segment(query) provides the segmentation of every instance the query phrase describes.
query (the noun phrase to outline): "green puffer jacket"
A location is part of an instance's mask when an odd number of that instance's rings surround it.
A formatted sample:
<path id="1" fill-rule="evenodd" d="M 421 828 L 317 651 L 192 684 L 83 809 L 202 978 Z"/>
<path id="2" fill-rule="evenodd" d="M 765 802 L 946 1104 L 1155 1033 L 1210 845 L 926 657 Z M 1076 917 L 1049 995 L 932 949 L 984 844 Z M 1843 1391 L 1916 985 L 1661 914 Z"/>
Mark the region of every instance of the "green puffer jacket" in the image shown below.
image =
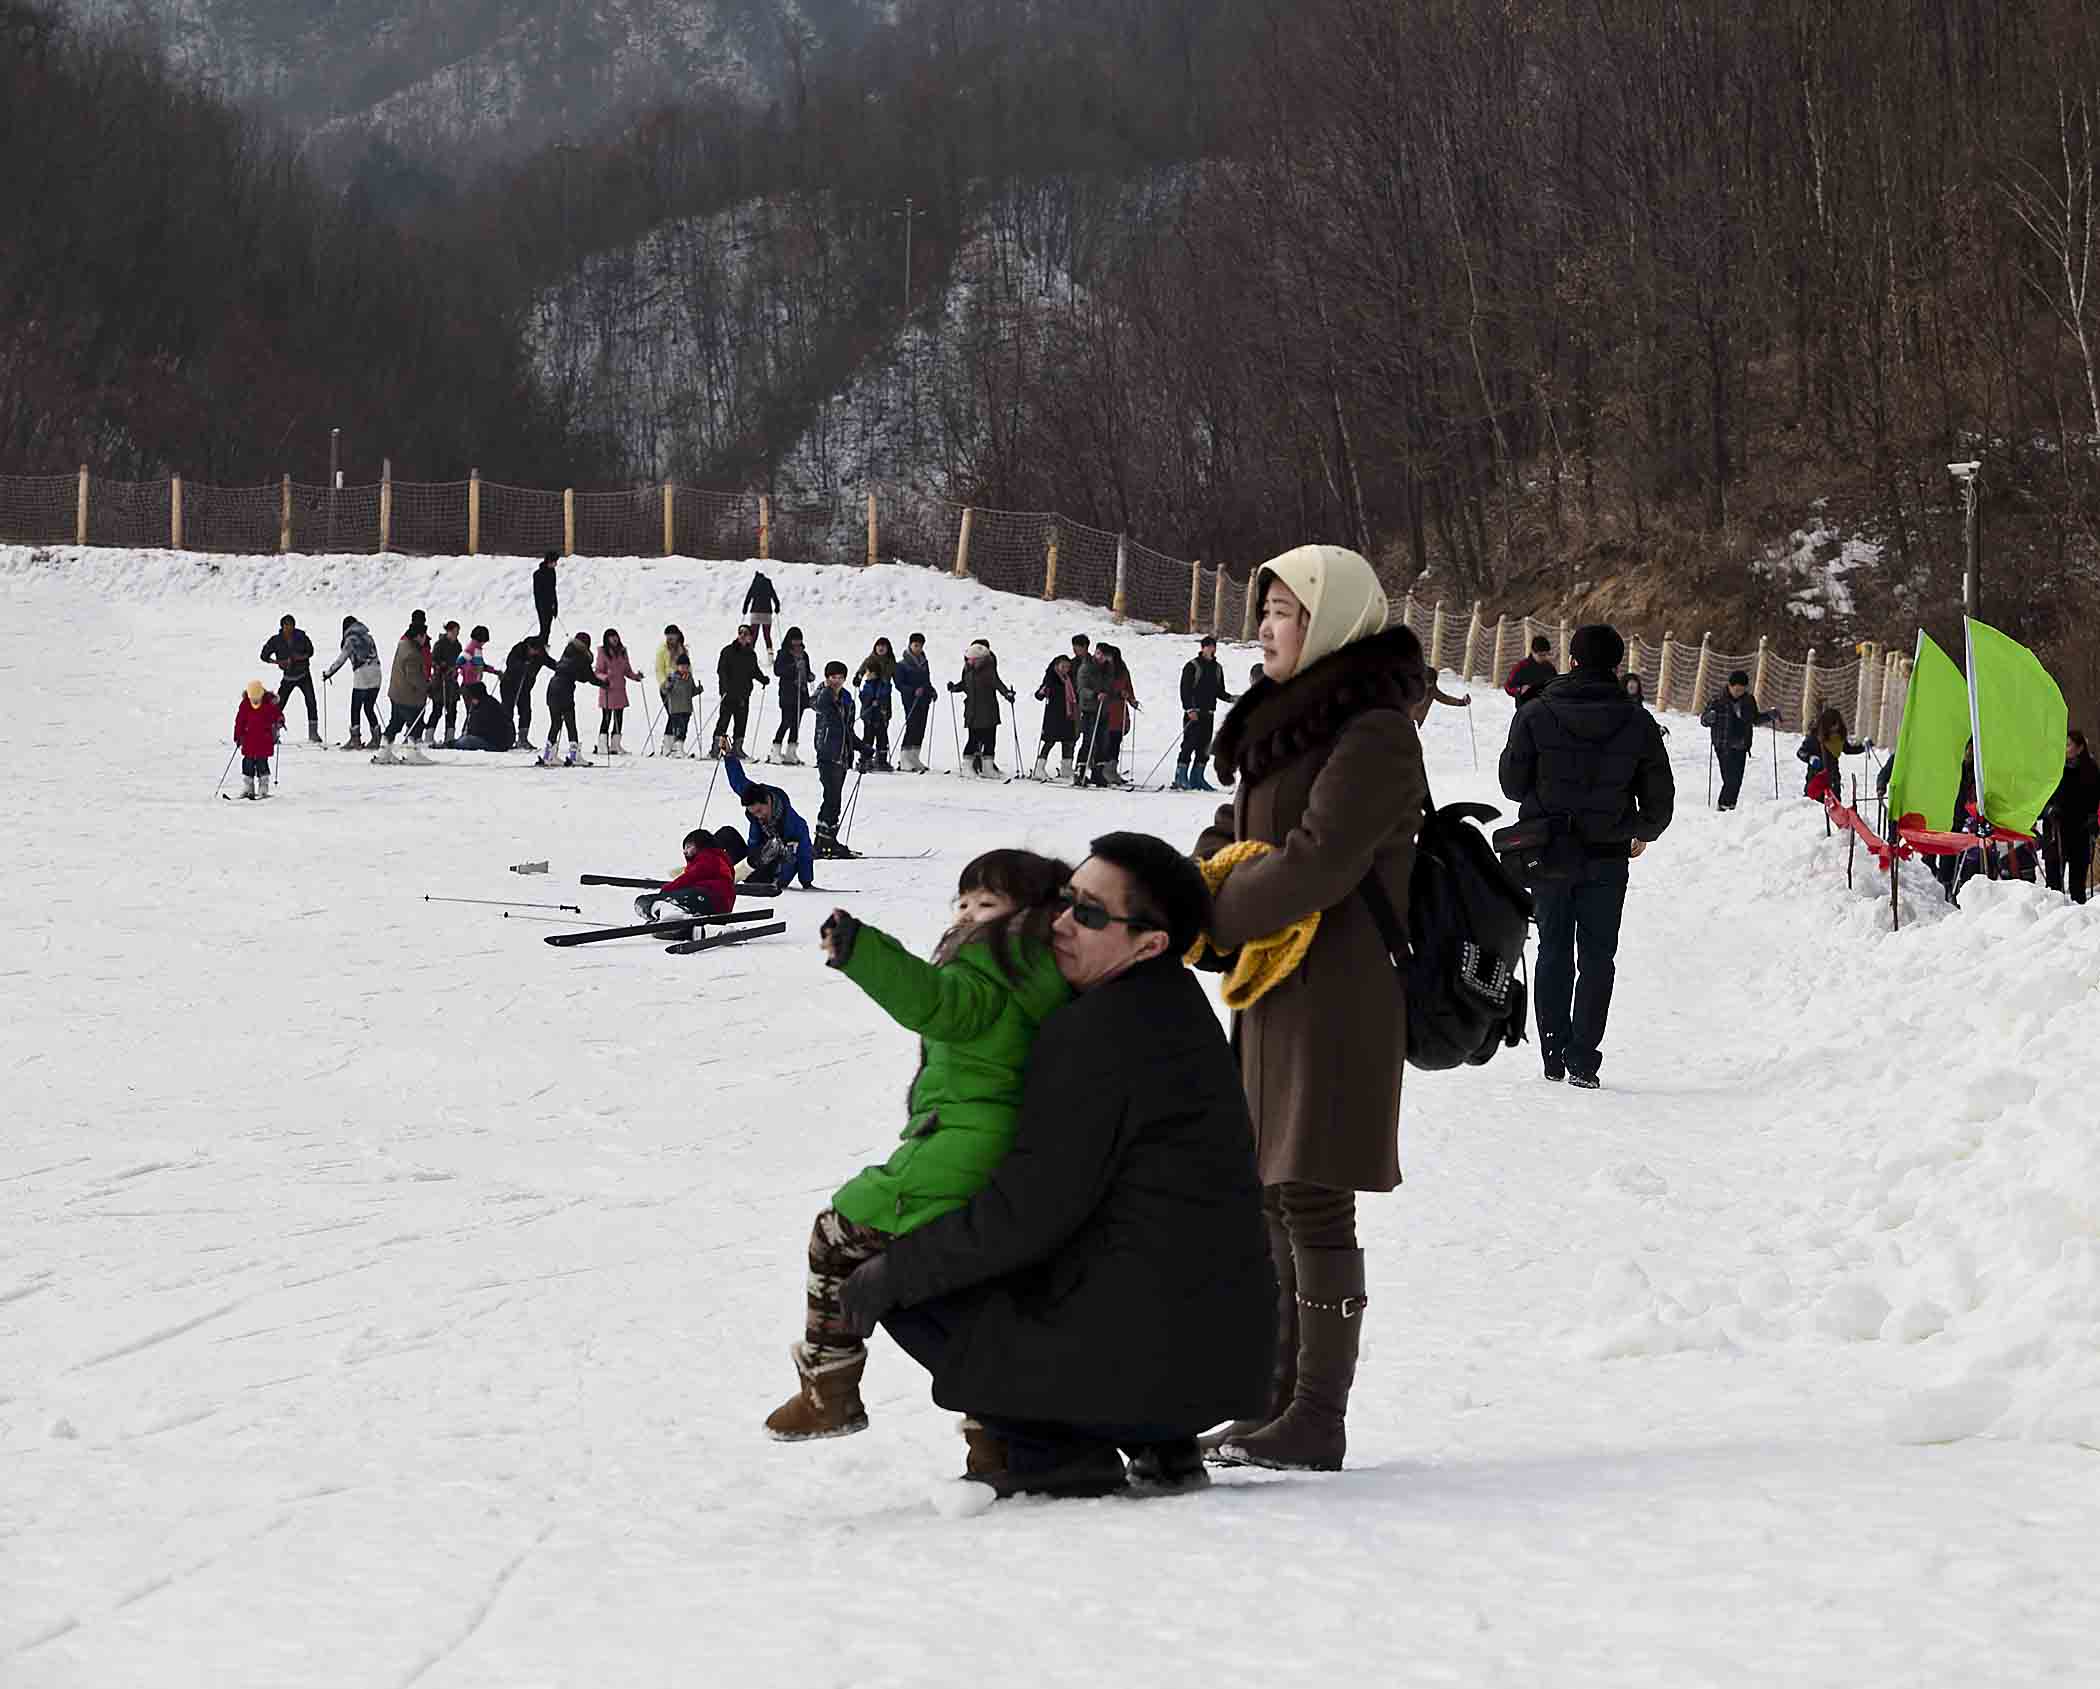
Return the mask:
<path id="1" fill-rule="evenodd" d="M 1023 940 L 1013 946 L 1014 981 L 1002 974 L 988 940 L 965 943 L 953 959 L 940 965 L 920 960 L 879 929 L 861 926 L 843 971 L 901 1025 L 922 1035 L 922 1061 L 909 1093 L 910 1117 L 898 1146 L 887 1162 L 864 1170 L 835 1194 L 832 1206 L 848 1220 L 899 1236 L 962 1206 L 982 1189 L 1011 1146 L 1023 1087 L 1023 1073 L 1040 1022 L 1072 996 L 1047 947 Z"/>

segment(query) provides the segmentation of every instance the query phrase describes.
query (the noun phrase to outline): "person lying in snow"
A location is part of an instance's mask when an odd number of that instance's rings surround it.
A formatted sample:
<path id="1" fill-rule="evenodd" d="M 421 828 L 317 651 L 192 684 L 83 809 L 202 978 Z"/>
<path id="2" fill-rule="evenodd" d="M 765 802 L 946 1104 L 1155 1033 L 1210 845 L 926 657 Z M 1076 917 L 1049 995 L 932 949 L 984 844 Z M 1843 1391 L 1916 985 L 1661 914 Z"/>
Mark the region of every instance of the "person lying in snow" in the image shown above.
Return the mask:
<path id="1" fill-rule="evenodd" d="M 900 1236 L 961 1207 L 982 1188 L 1012 1143 L 1028 1057 L 1040 1022 L 1071 997 L 1050 945 L 1050 930 L 1071 871 L 1067 864 L 1020 850 L 995 850 L 975 858 L 959 876 L 954 923 L 924 962 L 889 935 L 836 909 L 821 930 L 828 965 L 844 973 L 902 1026 L 921 1035 L 921 1060 L 908 1097 L 909 1116 L 895 1153 L 842 1186 L 814 1222 L 809 1242 L 805 1333 L 790 1350 L 801 1384 L 765 1422 L 774 1439 L 797 1441 L 853 1434 L 869 1424 L 859 1388 L 867 1357 L 865 1342 L 842 1327 L 839 1292 L 847 1277 Z"/>
<path id="2" fill-rule="evenodd" d="M 683 914 L 727 914 L 734 909 L 736 888 L 735 865 L 745 857 L 745 842 L 731 826 L 710 831 L 695 829 L 681 842 L 686 864 L 680 874 L 653 893 L 644 893 L 635 899 L 634 906 L 639 919 L 650 922 L 671 917 L 662 912 L 665 905 Z"/>

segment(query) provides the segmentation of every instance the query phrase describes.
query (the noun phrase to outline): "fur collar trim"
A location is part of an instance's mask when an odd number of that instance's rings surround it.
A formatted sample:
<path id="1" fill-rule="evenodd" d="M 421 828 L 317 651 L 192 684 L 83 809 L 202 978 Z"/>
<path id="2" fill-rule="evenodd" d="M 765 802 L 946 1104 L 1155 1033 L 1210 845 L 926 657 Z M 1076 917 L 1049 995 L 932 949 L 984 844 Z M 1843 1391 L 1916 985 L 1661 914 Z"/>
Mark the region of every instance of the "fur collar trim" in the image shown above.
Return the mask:
<path id="1" fill-rule="evenodd" d="M 1281 685 L 1265 678 L 1240 697 L 1220 728 L 1213 760 L 1219 775 L 1258 781 L 1278 766 L 1310 750 L 1334 743 L 1350 720 L 1369 709 L 1386 708 L 1409 712 L 1426 693 L 1427 677 L 1419 639 L 1403 625 L 1343 647 Z"/>

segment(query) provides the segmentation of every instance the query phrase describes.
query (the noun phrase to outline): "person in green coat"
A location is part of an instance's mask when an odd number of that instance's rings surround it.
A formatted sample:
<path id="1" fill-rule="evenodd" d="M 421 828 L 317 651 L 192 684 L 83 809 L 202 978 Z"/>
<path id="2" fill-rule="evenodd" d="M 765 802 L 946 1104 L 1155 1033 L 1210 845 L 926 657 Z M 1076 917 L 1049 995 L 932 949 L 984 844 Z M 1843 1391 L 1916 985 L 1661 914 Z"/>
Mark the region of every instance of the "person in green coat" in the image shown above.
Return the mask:
<path id="1" fill-rule="evenodd" d="M 828 963 L 851 979 L 898 1023 L 921 1036 L 921 1063 L 908 1093 L 908 1119 L 895 1152 L 842 1186 L 814 1222 L 809 1244 L 805 1334 L 790 1350 L 801 1382 L 795 1394 L 767 1419 L 767 1429 L 776 1439 L 794 1441 L 853 1434 L 868 1424 L 859 1388 L 866 1362 L 865 1344 L 844 1330 L 838 1291 L 857 1266 L 883 1252 L 891 1240 L 963 1206 L 982 1189 L 1012 1145 L 1029 1054 L 1041 1021 L 1072 997 L 1050 948 L 1049 931 L 1072 871 L 1067 864 L 1020 850 L 995 850 L 975 858 L 960 875 L 954 923 L 928 961 L 919 960 L 889 935 L 836 909 L 821 929 Z"/>

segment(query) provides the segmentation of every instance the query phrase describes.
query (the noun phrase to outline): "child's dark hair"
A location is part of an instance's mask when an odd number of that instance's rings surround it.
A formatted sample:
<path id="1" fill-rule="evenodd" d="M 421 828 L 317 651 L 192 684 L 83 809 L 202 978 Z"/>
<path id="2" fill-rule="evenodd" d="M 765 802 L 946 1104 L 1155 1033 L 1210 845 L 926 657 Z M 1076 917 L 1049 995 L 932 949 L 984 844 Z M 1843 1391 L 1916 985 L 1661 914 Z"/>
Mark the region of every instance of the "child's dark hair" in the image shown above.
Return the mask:
<path id="1" fill-rule="evenodd" d="M 485 625 L 477 624 L 471 629 L 470 638 L 485 645 L 491 638 L 490 630 Z"/>
<path id="2" fill-rule="evenodd" d="M 674 667 L 689 669 L 691 665 L 691 658 L 689 653 L 681 651 L 675 663 Z"/>
<path id="3" fill-rule="evenodd" d="M 848 672 L 846 665 L 842 661 L 832 660 L 825 665 L 824 673 L 827 678 L 833 675 L 844 677 Z"/>
<path id="4" fill-rule="evenodd" d="M 1068 863 L 1024 850 L 1007 848 L 984 852 L 965 866 L 958 879 L 958 895 L 983 890 L 1012 900 L 1017 906 L 1011 913 L 988 922 L 956 926 L 944 937 L 936 953 L 939 961 L 946 961 L 966 943 L 982 940 L 990 944 L 995 964 L 1010 983 L 1017 980 L 1015 949 L 1018 942 L 1029 941 L 1048 946 L 1051 927 L 1058 914 L 1057 900 L 1074 872 Z"/>

